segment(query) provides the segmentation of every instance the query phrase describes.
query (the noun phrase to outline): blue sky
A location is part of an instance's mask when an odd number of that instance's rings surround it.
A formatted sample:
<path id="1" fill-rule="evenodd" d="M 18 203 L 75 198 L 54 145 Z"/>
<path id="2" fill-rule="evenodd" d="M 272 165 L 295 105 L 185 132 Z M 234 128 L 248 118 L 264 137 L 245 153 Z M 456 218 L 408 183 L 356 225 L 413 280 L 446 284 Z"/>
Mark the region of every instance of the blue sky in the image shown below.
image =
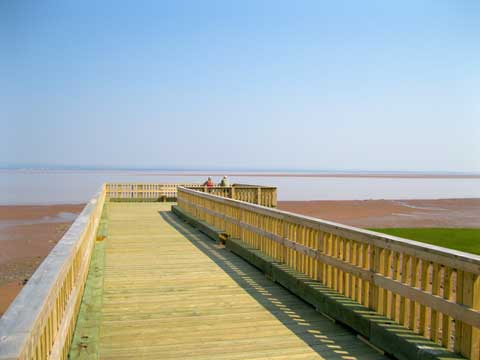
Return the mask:
<path id="1" fill-rule="evenodd" d="M 32 1 L 0 1 L 0 165 L 76 166 L 166 168 L 332 169 L 346 170 L 480 171 L 480 1 L 475 1 L 289 1 Z"/>

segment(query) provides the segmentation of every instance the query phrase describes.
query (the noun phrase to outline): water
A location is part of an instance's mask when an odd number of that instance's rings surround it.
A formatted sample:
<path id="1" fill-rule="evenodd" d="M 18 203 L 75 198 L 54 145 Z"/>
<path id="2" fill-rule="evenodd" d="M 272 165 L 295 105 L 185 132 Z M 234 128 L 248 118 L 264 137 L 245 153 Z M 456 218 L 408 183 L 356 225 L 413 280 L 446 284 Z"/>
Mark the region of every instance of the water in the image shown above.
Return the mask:
<path id="1" fill-rule="evenodd" d="M 480 179 L 469 179 L 453 178 L 443 179 L 421 178 L 372 178 L 350 177 L 329 178 L 309 177 L 247 176 L 231 176 L 231 182 L 277 186 L 279 200 L 342 200 L 383 199 L 426 199 L 449 198 L 480 198 Z M 0 204 L 44 204 L 83 203 L 90 199 L 103 182 L 140 182 L 163 183 L 180 183 L 203 182 L 206 178 L 203 172 L 190 172 L 186 173 L 172 172 L 155 173 L 146 171 L 93 171 L 25 170 L 0 170 Z M 219 181 L 222 174 L 212 174 L 215 181 Z"/>

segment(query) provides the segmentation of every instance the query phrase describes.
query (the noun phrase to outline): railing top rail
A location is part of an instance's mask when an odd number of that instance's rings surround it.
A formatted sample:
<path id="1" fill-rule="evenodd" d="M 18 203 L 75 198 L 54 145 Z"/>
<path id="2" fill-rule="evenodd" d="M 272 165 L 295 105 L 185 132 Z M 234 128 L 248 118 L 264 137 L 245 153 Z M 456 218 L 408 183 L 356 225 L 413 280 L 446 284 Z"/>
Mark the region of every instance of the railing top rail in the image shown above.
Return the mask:
<path id="1" fill-rule="evenodd" d="M 154 182 L 109 182 L 109 183 L 104 184 L 108 186 L 111 185 L 152 185 L 173 186 L 185 185 L 192 186 L 202 186 L 202 184 L 198 183 L 187 183 L 183 182 L 171 183 L 160 182 L 162 183 Z"/>
<path id="2" fill-rule="evenodd" d="M 259 185 L 245 184 L 234 183 L 233 185 L 232 183 L 232 187 L 238 187 L 253 188 L 270 189 L 276 189 L 276 187 L 270 186 Z"/>
<path id="3" fill-rule="evenodd" d="M 42 311 L 48 300 L 49 296 L 59 280 L 75 253 L 76 248 L 80 245 L 80 241 L 87 230 L 89 220 L 95 211 L 97 204 L 101 199 L 104 189 L 104 184 L 101 188 L 87 204 L 71 226 L 34 273 L 10 306 L 0 319 L 0 358 L 16 357 L 22 350 L 37 322 L 42 321 Z"/>
<path id="4" fill-rule="evenodd" d="M 211 188 L 220 188 L 229 189 L 233 186 L 225 186 L 215 185 L 210 187 Z M 199 185 L 198 187 L 202 188 L 207 187 L 206 185 Z M 197 187 L 196 185 L 193 187 Z M 190 186 L 189 184 L 188 186 Z"/>
<path id="5" fill-rule="evenodd" d="M 208 199 L 213 199 L 221 203 L 228 204 L 232 204 L 243 209 L 253 211 L 275 218 L 292 222 L 301 225 L 307 226 L 364 243 L 368 243 L 379 247 L 409 254 L 430 261 L 442 264 L 473 273 L 480 274 L 480 256 L 464 252 L 424 243 L 412 240 L 376 232 L 334 222 L 302 215 L 246 202 L 225 198 L 215 195 L 179 187 L 179 191 L 183 191 L 198 196 Z"/>
<path id="6" fill-rule="evenodd" d="M 200 187 L 205 186 L 201 183 L 188 183 L 182 182 L 170 183 L 160 182 L 162 183 L 152 182 L 109 182 L 104 185 L 110 186 L 111 185 L 149 185 L 172 186 L 191 186 Z M 213 187 L 222 187 L 226 188 L 235 187 L 253 188 L 270 189 L 276 189 L 276 187 L 270 186 L 259 185 L 245 184 L 239 184 L 235 183 L 230 186 L 222 186 L 216 185 Z"/>

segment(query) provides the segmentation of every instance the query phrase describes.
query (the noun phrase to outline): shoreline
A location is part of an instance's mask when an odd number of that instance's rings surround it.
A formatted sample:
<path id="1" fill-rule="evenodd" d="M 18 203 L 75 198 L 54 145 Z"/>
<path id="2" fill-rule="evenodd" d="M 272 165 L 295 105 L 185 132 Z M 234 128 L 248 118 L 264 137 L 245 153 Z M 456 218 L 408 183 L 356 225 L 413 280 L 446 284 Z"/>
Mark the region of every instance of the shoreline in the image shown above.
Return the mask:
<path id="1" fill-rule="evenodd" d="M 0 205 L 0 317 L 9 305 L 39 265 L 63 236 L 78 215 L 84 209 L 84 204 L 73 204 L 61 205 Z"/>

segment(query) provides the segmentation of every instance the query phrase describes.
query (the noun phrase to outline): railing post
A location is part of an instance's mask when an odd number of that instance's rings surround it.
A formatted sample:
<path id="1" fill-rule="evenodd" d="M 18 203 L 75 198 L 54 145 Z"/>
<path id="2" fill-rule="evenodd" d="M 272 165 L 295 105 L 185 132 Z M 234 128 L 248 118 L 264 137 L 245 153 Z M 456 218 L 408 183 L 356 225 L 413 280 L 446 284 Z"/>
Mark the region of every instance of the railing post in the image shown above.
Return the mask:
<path id="1" fill-rule="evenodd" d="M 471 359 L 480 359 L 480 329 L 478 328 L 472 327 L 471 355 Z M 473 279 L 472 280 L 473 284 L 472 303 L 472 308 L 478 311 L 480 310 L 480 276 L 472 274 Z"/>
<path id="2" fill-rule="evenodd" d="M 284 219 L 283 218 L 282 231 L 282 235 L 283 240 L 288 240 L 289 235 L 288 230 L 289 232 L 289 226 L 288 222 Z M 282 249 L 282 262 L 285 264 L 287 264 L 287 246 L 286 248 L 284 241 L 281 245 Z"/>
<path id="3" fill-rule="evenodd" d="M 259 186 L 257 189 L 257 201 L 256 203 L 260 205 L 261 203 L 261 189 Z"/>
<path id="4" fill-rule="evenodd" d="M 379 311 L 379 287 L 374 284 L 373 277 L 375 274 L 380 272 L 380 263 L 381 249 L 372 244 L 369 245 L 371 262 L 370 263 L 370 270 L 372 273 L 372 279 L 370 282 L 370 304 L 369 308 L 375 311 Z"/>
<path id="5" fill-rule="evenodd" d="M 235 189 L 232 185 L 232 187 L 230 187 L 231 191 L 231 199 L 236 199 Z"/>
<path id="6" fill-rule="evenodd" d="M 324 235 L 323 231 L 318 231 L 317 234 L 317 244 L 318 242 L 317 251 L 317 256 L 325 254 L 324 253 Z M 318 281 L 323 283 L 324 266 L 322 261 L 317 257 L 316 262 L 317 260 L 317 279 Z"/>
<path id="7" fill-rule="evenodd" d="M 457 271 L 457 300 L 456 302 L 472 308 L 476 310 L 480 310 L 480 276 L 469 272 Z M 471 326 L 462 322 L 456 322 L 455 350 L 469 359 L 479 359 L 480 355 L 480 329 Z"/>

